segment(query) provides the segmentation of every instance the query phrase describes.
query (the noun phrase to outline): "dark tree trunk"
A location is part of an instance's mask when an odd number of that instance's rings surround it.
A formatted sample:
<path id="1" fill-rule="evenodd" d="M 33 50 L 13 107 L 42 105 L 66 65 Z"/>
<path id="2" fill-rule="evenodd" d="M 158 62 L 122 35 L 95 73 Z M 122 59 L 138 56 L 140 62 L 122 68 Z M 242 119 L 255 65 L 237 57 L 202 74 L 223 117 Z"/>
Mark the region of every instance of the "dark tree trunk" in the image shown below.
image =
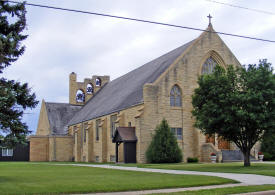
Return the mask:
<path id="1" fill-rule="evenodd" d="M 244 166 L 247 167 L 251 165 L 250 162 L 250 150 L 249 149 L 245 149 L 247 150 L 243 151 L 244 159 Z"/>

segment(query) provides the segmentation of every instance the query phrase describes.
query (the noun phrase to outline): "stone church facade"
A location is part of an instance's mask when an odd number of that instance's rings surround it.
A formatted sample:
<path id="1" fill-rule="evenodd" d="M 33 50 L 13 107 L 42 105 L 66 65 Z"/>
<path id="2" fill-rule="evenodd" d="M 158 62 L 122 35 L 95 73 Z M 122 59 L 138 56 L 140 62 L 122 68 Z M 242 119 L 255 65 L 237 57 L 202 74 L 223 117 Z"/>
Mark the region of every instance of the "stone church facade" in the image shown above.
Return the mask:
<path id="1" fill-rule="evenodd" d="M 125 162 L 126 143 L 134 139 L 136 163 L 146 163 L 145 153 L 154 133 L 156 127 L 164 117 L 175 134 L 179 145 L 183 153 L 183 162 L 189 157 L 198 157 L 200 161 L 210 161 L 210 152 L 216 152 L 221 161 L 221 149 L 235 149 L 234 145 L 217 137 L 207 137 L 193 126 L 195 120 L 191 113 L 192 109 L 192 94 L 197 85 L 198 75 L 210 73 L 216 64 L 226 67 L 231 64 L 240 66 L 239 62 L 222 40 L 215 32 L 210 23 L 208 28 L 197 38 L 174 50 L 124 75 L 110 82 L 109 76 L 94 76 L 81 82 L 77 82 L 77 74 L 71 73 L 69 77 L 69 104 L 59 103 L 42 102 L 38 126 L 35 136 L 30 136 L 30 161 L 61 161 L 94 162 L 114 162 L 117 156 L 119 162 Z M 116 145 L 112 140 L 116 132 L 121 139 L 121 143 L 116 152 Z M 117 132 L 120 127 L 124 130 Z"/>

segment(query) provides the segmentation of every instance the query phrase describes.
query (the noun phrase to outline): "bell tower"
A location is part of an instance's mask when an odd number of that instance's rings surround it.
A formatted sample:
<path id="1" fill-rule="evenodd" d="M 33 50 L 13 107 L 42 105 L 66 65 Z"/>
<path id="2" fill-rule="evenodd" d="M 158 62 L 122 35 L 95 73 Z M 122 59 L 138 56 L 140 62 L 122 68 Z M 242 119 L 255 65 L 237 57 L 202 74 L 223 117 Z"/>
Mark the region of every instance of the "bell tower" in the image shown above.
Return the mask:
<path id="1" fill-rule="evenodd" d="M 107 84 L 110 80 L 110 76 L 103 76 L 93 75 L 92 78 L 85 78 L 83 82 L 77 82 L 77 77 L 76 73 L 72 72 L 69 76 L 69 103 L 73 105 L 84 105 L 90 98 L 94 96 L 94 94 Z"/>

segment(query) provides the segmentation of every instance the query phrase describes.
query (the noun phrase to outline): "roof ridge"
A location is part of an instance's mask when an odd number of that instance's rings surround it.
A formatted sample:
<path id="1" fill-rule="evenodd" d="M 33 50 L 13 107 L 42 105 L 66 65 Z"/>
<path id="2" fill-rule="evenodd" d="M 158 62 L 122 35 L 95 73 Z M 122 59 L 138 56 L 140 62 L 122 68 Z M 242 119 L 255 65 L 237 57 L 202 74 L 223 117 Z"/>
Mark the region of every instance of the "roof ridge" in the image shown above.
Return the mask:
<path id="1" fill-rule="evenodd" d="M 133 72 L 134 71 L 135 71 L 142 68 L 147 65 L 153 62 L 154 61 L 155 61 L 166 56 L 170 54 L 176 50 L 178 50 L 178 49 L 187 45 L 193 41 L 195 40 L 195 39 L 193 40 L 188 42 L 174 49 L 169 51 L 166 53 L 165 53 L 158 57 L 153 59 L 146 63 L 134 69 L 129 72 L 125 73 L 127 74 L 122 75 L 119 77 L 109 82 L 109 83 L 121 78 L 122 77 L 123 77 Z"/>
<path id="2" fill-rule="evenodd" d="M 119 111 L 126 108 L 139 104 L 143 101 L 143 88 L 144 84 L 149 83 L 153 83 L 167 68 L 171 66 L 176 59 L 186 50 L 195 39 L 194 39 L 156 58 L 113 80 L 108 83 L 77 112 L 76 112 L 72 118 L 67 125 L 73 125 L 85 121 L 112 113 L 115 111 Z"/>
<path id="3" fill-rule="evenodd" d="M 45 100 L 45 104 L 61 104 L 73 106 L 78 106 L 82 107 L 84 105 L 76 105 L 68 103 L 58 102 L 46 102 Z"/>

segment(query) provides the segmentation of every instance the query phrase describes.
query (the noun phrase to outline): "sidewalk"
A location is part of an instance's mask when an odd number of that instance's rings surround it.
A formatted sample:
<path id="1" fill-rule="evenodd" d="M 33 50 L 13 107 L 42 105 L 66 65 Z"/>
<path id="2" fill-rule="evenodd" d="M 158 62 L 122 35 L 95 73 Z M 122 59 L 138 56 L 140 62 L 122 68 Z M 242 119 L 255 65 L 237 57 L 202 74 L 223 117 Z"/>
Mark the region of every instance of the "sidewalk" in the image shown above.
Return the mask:
<path id="1" fill-rule="evenodd" d="M 275 177 L 267 176 L 252 174 L 247 174 L 229 173 L 225 173 L 207 172 L 189 171 L 175 170 L 155 169 L 146 168 L 128 167 L 117 166 L 107 165 L 101 165 L 81 164 L 58 164 L 56 165 L 61 165 L 82 166 L 89 167 L 106 168 L 111 169 L 126 170 L 131 171 L 152 172 L 160 173 L 177 174 L 181 174 L 196 175 L 215 176 L 219 177 L 226 178 L 238 181 L 243 184 L 250 185 L 255 185 L 274 184 L 275 186 Z"/>
<path id="2" fill-rule="evenodd" d="M 241 182 L 238 184 L 229 184 L 219 185 L 203 186 L 184 188 L 160 189 L 154 190 L 136 191 L 118 192 L 96 193 L 92 193 L 87 195 L 130 195 L 148 194 L 161 193 L 168 193 L 186 191 L 190 191 L 208 189 L 212 189 L 230 187 L 245 186 L 254 185 L 275 184 L 275 177 L 252 174 L 225 173 L 206 172 L 190 171 L 175 170 L 155 169 L 146 168 L 128 167 L 108 165 L 104 165 L 82 164 L 54 164 L 56 165 L 65 166 L 63 165 L 70 166 L 76 166 L 89 167 L 102 168 L 122 170 L 132 171 L 151 172 L 159 173 L 176 174 L 200 175 L 221 177 L 235 180 Z M 254 192 L 243 194 L 241 195 L 259 195 L 263 194 L 264 195 L 275 194 L 275 191 L 265 191 L 263 192 Z M 275 165 L 275 162 L 270 163 Z M 258 162 L 261 163 L 263 162 Z"/>
<path id="3" fill-rule="evenodd" d="M 264 162 L 256 161 L 258 162 L 254 162 L 252 163 L 256 163 L 269 164 L 275 164 L 275 162 L 273 161 L 262 161 Z"/>
<path id="4" fill-rule="evenodd" d="M 274 195 L 275 194 L 275 190 L 271 190 L 273 191 L 268 191 L 254 192 L 247 193 L 237 194 L 233 194 L 236 195 Z"/>

